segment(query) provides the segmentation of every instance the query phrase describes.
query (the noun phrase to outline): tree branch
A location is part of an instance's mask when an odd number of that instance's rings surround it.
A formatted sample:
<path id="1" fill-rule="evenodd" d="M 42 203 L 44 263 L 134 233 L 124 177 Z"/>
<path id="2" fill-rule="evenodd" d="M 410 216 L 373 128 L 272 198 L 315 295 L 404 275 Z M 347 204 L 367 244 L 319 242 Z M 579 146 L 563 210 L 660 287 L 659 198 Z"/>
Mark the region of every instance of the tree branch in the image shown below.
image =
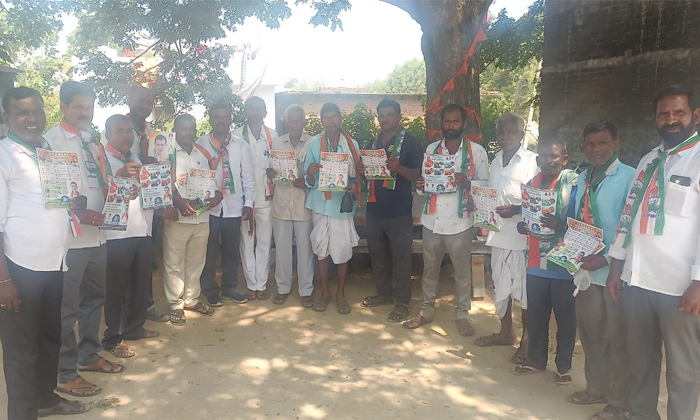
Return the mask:
<path id="1" fill-rule="evenodd" d="M 132 59 L 128 64 L 127 62 L 127 66 L 133 64 L 133 63 L 144 55 L 154 47 L 160 43 L 161 41 L 159 38 L 154 44 L 150 46 L 145 50 L 137 56 Z"/>

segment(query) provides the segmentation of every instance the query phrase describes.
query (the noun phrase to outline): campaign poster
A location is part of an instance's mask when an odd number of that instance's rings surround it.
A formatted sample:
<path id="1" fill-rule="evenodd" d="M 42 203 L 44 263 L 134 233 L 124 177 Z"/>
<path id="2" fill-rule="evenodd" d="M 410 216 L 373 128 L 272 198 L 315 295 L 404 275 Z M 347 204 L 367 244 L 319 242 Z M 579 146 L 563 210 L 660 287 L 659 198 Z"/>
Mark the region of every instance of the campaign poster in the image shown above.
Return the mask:
<path id="1" fill-rule="evenodd" d="M 109 176 L 107 181 L 108 187 L 108 193 L 103 210 L 105 217 L 104 225 L 99 227 L 99 229 L 107 230 L 126 231 L 128 222 L 128 213 L 131 190 L 133 183 L 132 178 L 122 178 Z"/>
<path id="2" fill-rule="evenodd" d="M 140 195 L 143 210 L 165 208 L 173 205 L 171 178 L 171 164 L 168 162 L 146 165 L 142 165 L 140 175 L 141 192 Z"/>
<path id="3" fill-rule="evenodd" d="M 365 167 L 365 176 L 369 181 L 378 180 L 391 180 L 392 178 L 391 172 L 387 169 L 387 157 L 385 149 L 379 149 L 377 150 L 360 150 L 359 152 L 362 158 L 362 161 Z"/>
<path id="4" fill-rule="evenodd" d="M 562 244 L 552 249 L 547 255 L 547 260 L 563 267 L 572 275 L 578 271 L 583 263 L 582 260 L 585 256 L 596 254 L 606 247 L 603 242 L 603 230 L 599 228 L 568 217 L 567 223 L 569 228 L 565 234 Z"/>
<path id="5" fill-rule="evenodd" d="M 81 181 L 81 175 L 78 157 L 76 153 L 66 152 L 56 152 L 45 149 L 37 149 L 38 161 L 40 174 L 43 190 L 45 208 L 70 208 L 70 201 L 80 195 Z"/>
<path id="6" fill-rule="evenodd" d="M 175 149 L 175 132 L 155 131 L 149 131 L 149 146 L 148 155 L 155 158 L 159 162 L 165 162 L 172 161 L 172 156 Z"/>
<path id="7" fill-rule="evenodd" d="M 484 228 L 491 231 L 499 232 L 498 224 L 496 220 L 498 216 L 496 211 L 497 203 L 497 189 L 487 187 L 472 185 L 471 189 L 472 193 L 471 195 L 475 206 L 474 217 L 474 226 L 478 228 Z"/>
<path id="8" fill-rule="evenodd" d="M 341 153 L 321 152 L 321 159 L 320 163 L 322 166 L 319 173 L 319 183 L 318 187 L 319 191 L 344 192 L 348 182 L 349 154 L 345 153 Z"/>
<path id="9" fill-rule="evenodd" d="M 296 155 L 296 151 L 288 151 L 270 150 L 270 154 L 269 159 L 271 167 L 275 170 L 277 174 L 273 180 L 273 184 L 290 185 L 298 178 L 298 169 Z"/>
<path id="10" fill-rule="evenodd" d="M 557 192 L 554 190 L 545 190 L 534 188 L 522 183 L 522 218 L 531 232 L 531 235 L 537 238 L 546 239 L 552 237 L 556 232 L 552 229 L 544 226 L 541 222 L 541 218 L 546 214 L 556 215 L 557 199 Z"/>
<path id="11" fill-rule="evenodd" d="M 424 193 L 437 194 L 453 193 L 457 191 L 456 172 L 456 162 L 455 155 L 447 155 L 425 154 L 422 167 L 422 172 L 425 182 Z"/>

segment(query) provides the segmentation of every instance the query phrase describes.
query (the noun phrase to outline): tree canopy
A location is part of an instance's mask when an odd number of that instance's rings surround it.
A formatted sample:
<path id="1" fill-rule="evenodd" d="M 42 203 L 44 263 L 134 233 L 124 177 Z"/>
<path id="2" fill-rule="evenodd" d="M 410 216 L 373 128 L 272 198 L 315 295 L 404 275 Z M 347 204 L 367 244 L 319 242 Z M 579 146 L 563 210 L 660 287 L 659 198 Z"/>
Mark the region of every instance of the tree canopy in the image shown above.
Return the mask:
<path id="1" fill-rule="evenodd" d="M 426 90 L 426 71 L 425 62 L 421 59 L 415 58 L 396 66 L 386 79 L 376 81 L 369 86 L 370 92 L 393 93 L 416 93 L 425 94 Z"/>
<path id="2" fill-rule="evenodd" d="M 15 63 L 20 53 L 41 48 L 50 48 L 55 45 L 58 33 L 62 27 L 62 21 L 64 2 L 53 0 L 0 0 L 0 64 L 6 64 L 10 65 Z"/>

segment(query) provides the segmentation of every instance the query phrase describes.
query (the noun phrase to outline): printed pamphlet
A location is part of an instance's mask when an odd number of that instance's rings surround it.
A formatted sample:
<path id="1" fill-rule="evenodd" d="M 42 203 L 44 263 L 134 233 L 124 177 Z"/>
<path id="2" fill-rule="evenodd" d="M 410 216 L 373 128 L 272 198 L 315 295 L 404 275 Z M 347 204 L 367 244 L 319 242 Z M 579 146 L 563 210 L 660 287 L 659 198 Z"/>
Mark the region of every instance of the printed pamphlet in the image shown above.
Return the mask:
<path id="1" fill-rule="evenodd" d="M 557 194 L 555 190 L 545 190 L 534 188 L 528 185 L 522 184 L 522 218 L 531 232 L 531 235 L 537 238 L 547 239 L 555 234 L 553 229 L 543 226 L 540 219 L 547 214 L 556 215 L 557 198 Z"/>
<path id="2" fill-rule="evenodd" d="M 552 249 L 547 255 L 547 259 L 552 262 L 565 268 L 572 275 L 578 271 L 583 263 L 581 259 L 586 256 L 596 254 L 605 248 L 603 241 L 603 230 L 599 228 L 571 218 L 567 219 L 568 229 L 563 239 L 563 244 Z"/>
<path id="3" fill-rule="evenodd" d="M 173 205 L 171 182 L 171 164 L 168 162 L 155 164 L 143 165 L 140 173 L 141 193 L 140 195 L 143 210 L 165 208 Z"/>
<path id="4" fill-rule="evenodd" d="M 105 230 L 110 230 L 125 231 L 127 228 L 129 203 L 133 182 L 131 178 L 122 178 L 109 176 L 107 181 L 108 185 L 108 192 L 103 211 L 105 218 L 105 225 L 98 228 Z"/>
<path id="5" fill-rule="evenodd" d="M 365 177 L 369 180 L 391 180 L 392 178 L 391 172 L 387 169 L 387 157 L 385 149 L 380 149 L 376 150 L 359 150 L 365 169 Z"/>
<path id="6" fill-rule="evenodd" d="M 498 216 L 496 212 L 497 202 L 497 190 L 494 188 L 472 185 L 471 190 L 475 207 L 474 218 L 474 226 L 478 228 L 484 228 L 491 231 L 498 232 L 499 230 L 496 220 Z"/>
<path id="7" fill-rule="evenodd" d="M 425 193 L 434 194 L 454 193 L 457 189 L 455 176 L 456 170 L 456 162 L 455 155 L 447 155 L 425 154 L 422 167 L 423 178 L 425 179 Z"/>
<path id="8" fill-rule="evenodd" d="M 277 173 L 276 177 L 272 180 L 273 184 L 277 184 L 288 185 L 293 183 L 297 179 L 298 175 L 296 152 L 294 151 L 290 151 L 270 150 L 269 162 L 271 166 Z"/>
<path id="9" fill-rule="evenodd" d="M 216 180 L 216 171 L 203 169 L 190 168 L 187 180 L 187 195 L 184 196 L 187 197 L 191 200 L 195 200 L 199 199 L 203 204 L 203 206 L 196 210 L 195 215 L 200 215 L 208 210 L 208 203 L 206 200 L 213 198 L 217 189 Z"/>
<path id="10" fill-rule="evenodd" d="M 81 175 L 78 157 L 76 153 L 66 152 L 56 152 L 45 149 L 37 149 L 40 176 L 43 188 L 44 200 L 46 208 L 70 208 L 70 201 L 80 195 L 81 183 Z"/>
<path id="11" fill-rule="evenodd" d="M 321 159 L 320 163 L 322 166 L 319 173 L 319 191 L 343 192 L 347 186 L 348 178 L 349 154 L 345 153 L 341 153 L 321 152 Z"/>

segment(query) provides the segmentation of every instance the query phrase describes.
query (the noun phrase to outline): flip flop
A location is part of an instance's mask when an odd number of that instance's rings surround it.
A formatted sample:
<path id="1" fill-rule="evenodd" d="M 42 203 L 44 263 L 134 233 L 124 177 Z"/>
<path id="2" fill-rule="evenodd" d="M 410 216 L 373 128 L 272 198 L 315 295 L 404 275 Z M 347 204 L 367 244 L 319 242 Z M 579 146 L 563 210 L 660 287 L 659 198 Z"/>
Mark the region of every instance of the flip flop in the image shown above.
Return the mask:
<path id="1" fill-rule="evenodd" d="M 265 300 L 269 299 L 270 296 L 268 292 L 266 291 L 257 291 L 256 294 L 256 298 L 259 300 Z"/>
<path id="2" fill-rule="evenodd" d="M 170 322 L 174 325 L 185 325 L 186 323 L 186 318 L 183 309 L 176 309 L 170 312 Z"/>
<path id="3" fill-rule="evenodd" d="M 319 312 L 325 312 L 330 302 L 330 299 L 318 299 L 314 304 L 312 308 L 314 311 Z"/>
<path id="4" fill-rule="evenodd" d="M 94 363 L 90 365 L 78 365 L 77 367 L 78 371 L 83 372 L 94 372 L 112 374 L 120 373 L 124 371 L 125 367 L 124 365 L 118 364 L 110 361 L 100 356 L 100 359 Z M 105 365 L 110 366 L 105 369 Z"/>
<path id="5" fill-rule="evenodd" d="M 337 307 L 337 311 L 339 314 L 346 315 L 350 313 L 351 312 L 351 308 L 347 300 L 343 300 L 339 302 L 337 301 L 336 300 Z"/>
<path id="6" fill-rule="evenodd" d="M 305 296 L 301 298 L 301 303 L 304 308 L 311 308 L 313 307 L 315 302 L 312 296 Z"/>
<path id="7" fill-rule="evenodd" d="M 428 319 L 419 314 L 415 316 L 411 319 L 403 323 L 402 326 L 407 329 L 416 329 L 424 325 L 428 324 L 432 322 L 432 319 Z"/>
<path id="8" fill-rule="evenodd" d="M 589 394 L 587 390 L 582 391 L 578 391 L 572 394 L 567 397 L 567 401 L 574 404 L 582 405 L 603 404 L 607 404 L 608 400 L 607 398 L 603 396 L 597 397 Z"/>
<path id="9" fill-rule="evenodd" d="M 390 305 L 394 303 L 394 299 L 384 296 L 378 295 L 376 296 L 369 296 L 365 298 L 361 304 L 362 307 L 370 308 L 385 305 Z"/>
<path id="10" fill-rule="evenodd" d="M 201 302 L 199 302 L 195 305 L 190 307 L 185 306 L 183 310 L 189 311 L 196 312 L 202 315 L 209 316 L 213 315 L 214 313 L 214 309 L 209 306 Z"/>
<path id="11" fill-rule="evenodd" d="M 91 407 L 88 405 L 75 401 L 71 401 L 61 398 L 61 401 L 57 404 L 51 407 L 45 408 L 39 408 L 38 413 L 38 417 L 43 417 L 55 415 L 72 415 L 84 413 L 88 411 Z"/>
<path id="12" fill-rule="evenodd" d="M 456 325 L 461 336 L 468 337 L 474 335 L 475 331 L 469 320 L 466 318 L 461 318 L 463 319 L 459 319 L 455 320 Z"/>
<path id="13" fill-rule="evenodd" d="M 410 315 L 409 306 L 401 303 L 397 303 L 394 309 L 388 316 L 387 320 L 392 323 L 396 323 L 404 321 Z"/>
<path id="14" fill-rule="evenodd" d="M 545 371 L 542 369 L 538 369 L 528 365 L 520 365 L 515 367 L 512 371 L 513 374 L 520 376 L 528 375 L 536 373 L 539 373 Z"/>
<path id="15" fill-rule="evenodd" d="M 279 305 L 280 305 L 284 304 L 289 296 L 289 293 L 285 294 L 280 294 L 278 293 L 273 299 L 273 303 Z"/>
<path id="16" fill-rule="evenodd" d="M 135 356 L 135 352 L 123 341 L 113 348 L 108 351 L 116 357 L 121 358 L 130 358 Z"/>
<path id="17" fill-rule="evenodd" d="M 523 365 L 527 363 L 528 359 L 528 355 L 526 351 L 522 348 L 518 348 L 514 353 L 511 359 L 511 363 L 519 365 Z"/>
<path id="18" fill-rule="evenodd" d="M 555 382 L 556 384 L 561 386 L 570 385 L 572 381 L 572 378 L 569 372 L 562 373 L 556 372 L 555 375 Z"/>
<path id="19" fill-rule="evenodd" d="M 102 389 L 98 386 L 89 382 L 79 375 L 77 378 L 64 384 L 57 384 L 55 390 L 58 392 L 78 397 L 89 397 L 94 396 L 102 392 Z"/>

